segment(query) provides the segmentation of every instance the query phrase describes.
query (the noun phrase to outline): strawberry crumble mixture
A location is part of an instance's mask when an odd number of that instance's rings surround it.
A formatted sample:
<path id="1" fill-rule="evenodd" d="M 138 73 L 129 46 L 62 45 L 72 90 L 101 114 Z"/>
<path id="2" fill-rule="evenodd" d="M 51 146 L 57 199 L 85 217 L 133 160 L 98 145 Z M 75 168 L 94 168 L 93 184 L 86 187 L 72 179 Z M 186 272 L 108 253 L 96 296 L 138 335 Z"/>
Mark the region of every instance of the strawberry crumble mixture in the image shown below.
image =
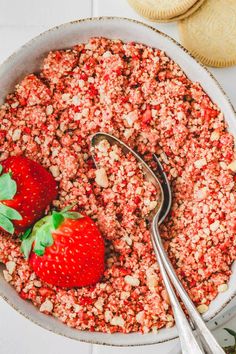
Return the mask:
<path id="1" fill-rule="evenodd" d="M 164 288 L 152 248 L 146 217 L 158 202 L 158 191 L 145 180 L 139 165 L 129 155 L 124 157 L 118 148 L 103 141 L 98 147 L 97 154 L 104 165 L 96 171 L 89 149 L 91 135 L 99 130 L 115 135 L 144 156 L 147 161 L 151 161 L 153 152 L 158 154 L 172 186 L 173 202 L 171 213 L 160 229 L 164 244 L 178 275 L 201 313 L 207 311 L 209 303 L 221 292 L 226 290 L 231 271 L 231 265 L 236 257 L 234 236 L 236 227 L 235 195 L 235 178 L 236 167 L 233 136 L 227 132 L 224 118 L 218 107 L 213 103 L 198 83 L 191 82 L 177 65 L 161 51 L 135 43 L 124 44 L 120 41 L 93 37 L 87 44 L 79 44 L 72 49 L 50 52 L 44 61 L 40 73 L 27 75 L 17 86 L 14 93 L 8 95 L 0 110 L 0 162 L 11 155 L 24 155 L 40 163 L 52 173 L 59 185 L 59 198 L 53 203 L 57 209 L 76 202 L 80 211 L 90 216 L 98 225 L 106 241 L 106 268 L 102 281 L 93 286 L 67 290 L 47 285 L 38 279 L 21 253 L 19 240 L 2 232 L 0 236 L 0 261 L 6 265 L 3 271 L 4 277 L 16 290 L 23 299 L 30 300 L 42 312 L 55 316 L 69 326 L 83 330 L 127 333 L 137 331 L 145 333 L 174 325 L 168 297 Z"/>

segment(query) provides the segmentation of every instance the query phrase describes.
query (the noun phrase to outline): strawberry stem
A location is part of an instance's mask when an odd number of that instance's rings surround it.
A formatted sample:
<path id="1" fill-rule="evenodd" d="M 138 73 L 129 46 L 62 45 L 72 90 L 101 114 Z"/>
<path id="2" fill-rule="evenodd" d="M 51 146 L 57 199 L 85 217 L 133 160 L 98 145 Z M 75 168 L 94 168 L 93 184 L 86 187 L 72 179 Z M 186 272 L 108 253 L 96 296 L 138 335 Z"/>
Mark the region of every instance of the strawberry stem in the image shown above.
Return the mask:
<path id="1" fill-rule="evenodd" d="M 71 212 L 69 211 L 74 206 L 67 207 L 60 212 L 56 211 L 52 211 L 52 214 L 45 217 L 38 221 L 34 226 L 32 230 L 27 230 L 26 232 L 22 237 L 21 251 L 22 251 L 26 259 L 28 259 L 31 252 L 32 251 L 39 256 L 43 256 L 46 248 L 52 246 L 54 242 L 52 234 L 54 230 L 58 229 L 65 219 L 78 219 L 83 217 L 81 214 L 75 211 Z"/>
<path id="2" fill-rule="evenodd" d="M 57 229 L 64 220 L 64 217 L 62 213 L 57 212 L 53 211 L 52 214 L 52 224 L 54 229 Z"/>

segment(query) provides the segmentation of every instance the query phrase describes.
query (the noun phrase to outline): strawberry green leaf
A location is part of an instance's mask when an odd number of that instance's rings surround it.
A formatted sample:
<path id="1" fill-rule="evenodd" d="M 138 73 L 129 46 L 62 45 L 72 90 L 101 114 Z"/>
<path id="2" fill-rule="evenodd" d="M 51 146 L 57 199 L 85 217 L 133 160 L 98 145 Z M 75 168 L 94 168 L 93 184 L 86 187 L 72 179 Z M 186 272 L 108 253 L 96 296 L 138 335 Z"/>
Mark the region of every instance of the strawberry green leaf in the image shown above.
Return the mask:
<path id="1" fill-rule="evenodd" d="M 39 256 L 43 256 L 45 252 L 45 248 L 51 246 L 54 242 L 51 231 L 52 228 L 53 230 L 52 221 L 52 216 L 47 216 L 37 222 L 34 226 L 32 232 L 28 229 L 24 235 L 23 234 L 22 248 L 21 248 L 26 258 L 28 258 L 33 246 L 33 252 Z M 34 247 L 33 245 L 34 242 Z"/>
<path id="2" fill-rule="evenodd" d="M 65 218 L 72 219 L 76 219 L 83 218 L 83 214 L 82 216 L 79 212 L 75 211 L 71 211 L 71 210 L 76 204 L 77 203 L 73 203 L 72 205 L 66 207 L 62 210 L 60 211 L 62 212 L 58 212 Z"/>
<path id="3" fill-rule="evenodd" d="M 34 237 L 25 237 L 27 238 L 23 239 L 21 246 L 21 250 L 23 253 L 25 258 L 28 259 L 31 252 L 32 246 L 34 241 Z"/>
<path id="4" fill-rule="evenodd" d="M 46 247 L 53 246 L 54 240 L 52 233 L 55 230 L 60 227 L 65 218 L 72 219 L 78 219 L 84 217 L 80 213 L 76 212 L 70 212 L 72 206 L 71 206 L 64 209 L 60 212 L 53 211 L 52 214 L 45 217 L 37 222 L 34 226 L 32 232 L 28 229 L 22 238 L 22 245 L 21 249 L 27 259 L 28 258 L 33 246 L 33 252 L 39 256 L 43 256 L 45 252 Z"/>
<path id="5" fill-rule="evenodd" d="M 0 214 L 1 214 L 7 217 L 8 219 L 13 220 L 22 220 L 22 217 L 18 211 L 1 203 L 0 204 Z"/>
<path id="6" fill-rule="evenodd" d="M 3 169 L 2 165 L 0 165 L 0 174 L 1 174 Z"/>
<path id="7" fill-rule="evenodd" d="M 52 221 L 53 228 L 56 229 L 59 227 L 64 220 L 64 215 L 61 213 L 57 212 L 53 212 L 52 215 L 51 219 Z"/>
<path id="8" fill-rule="evenodd" d="M 71 210 L 77 203 L 74 203 L 70 205 L 61 210 L 61 212 L 62 214 Z"/>
<path id="9" fill-rule="evenodd" d="M 30 235 L 32 230 L 32 229 L 30 228 L 26 230 L 24 234 L 20 237 L 22 241 L 23 240 L 29 238 Z"/>
<path id="10" fill-rule="evenodd" d="M 0 200 L 12 200 L 15 195 L 17 190 L 17 186 L 15 181 L 12 178 L 10 173 L 5 173 L 0 176 Z"/>
<path id="11" fill-rule="evenodd" d="M 15 233 L 14 232 L 14 227 L 12 222 L 5 216 L 1 214 L 0 215 L 0 227 L 11 234 Z"/>
<path id="12" fill-rule="evenodd" d="M 236 332 L 228 328 L 224 328 L 228 333 L 234 337 L 236 343 Z"/>
<path id="13" fill-rule="evenodd" d="M 22 242 L 21 249 L 24 254 L 26 259 L 28 259 L 33 247 L 33 252 L 39 256 L 43 256 L 45 252 L 45 248 L 51 246 L 54 242 L 51 232 L 52 226 L 52 222 L 51 220 L 52 216 L 46 216 L 37 222 L 34 226 L 32 230 L 32 232 L 29 228 L 22 237 Z"/>
<path id="14" fill-rule="evenodd" d="M 75 212 L 66 212 L 62 213 L 62 214 L 64 218 L 72 219 L 76 219 L 83 218 L 83 215 L 79 214 L 81 213 Z"/>
<path id="15" fill-rule="evenodd" d="M 35 244 L 33 249 L 34 253 L 38 255 L 39 256 L 43 256 L 45 252 L 45 248 L 41 243 L 39 238 L 38 237 L 35 241 Z"/>
<path id="16" fill-rule="evenodd" d="M 40 242 L 40 243 L 44 248 L 47 247 L 51 246 L 53 243 L 54 242 L 53 239 L 51 232 L 51 225 L 49 224 L 45 224 L 45 225 L 41 227 L 41 228 L 36 235 L 36 242 L 38 238 Z"/>

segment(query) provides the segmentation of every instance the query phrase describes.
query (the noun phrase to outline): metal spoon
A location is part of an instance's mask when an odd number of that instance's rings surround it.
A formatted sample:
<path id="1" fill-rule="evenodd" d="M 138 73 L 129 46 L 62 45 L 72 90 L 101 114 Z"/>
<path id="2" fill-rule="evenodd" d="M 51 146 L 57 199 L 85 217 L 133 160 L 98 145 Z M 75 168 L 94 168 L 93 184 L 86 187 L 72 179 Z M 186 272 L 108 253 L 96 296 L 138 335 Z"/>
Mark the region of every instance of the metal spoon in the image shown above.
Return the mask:
<path id="1" fill-rule="evenodd" d="M 153 156 L 155 161 L 157 162 L 157 166 L 158 178 L 160 178 L 161 183 L 164 193 L 164 202 L 159 214 L 158 224 L 156 224 L 157 230 L 157 237 L 154 241 L 158 249 L 162 248 L 162 251 L 160 252 L 168 274 L 173 284 L 185 306 L 188 311 L 192 324 L 197 330 L 198 337 L 200 338 L 204 346 L 206 353 L 218 353 L 216 354 L 224 353 L 224 351 L 219 345 L 211 333 L 202 319 L 188 295 L 182 284 L 176 275 L 175 271 L 163 247 L 162 241 L 159 233 L 158 226 L 163 222 L 165 218 L 168 214 L 171 207 L 172 198 L 170 185 L 168 179 L 158 158 L 155 154 Z"/>
<path id="2" fill-rule="evenodd" d="M 195 337 L 191 327 L 185 315 L 174 291 L 167 273 L 167 271 L 175 287 L 184 303 L 195 326 L 199 331 L 199 333 L 204 340 L 204 343 L 207 347 L 209 354 L 223 354 L 224 352 L 206 326 L 191 300 L 176 275 L 174 270 L 164 249 L 161 238 L 159 233 L 158 226 L 164 219 L 168 213 L 171 203 L 171 192 L 168 180 L 157 157 L 154 156 L 157 162 L 159 171 L 163 179 L 162 185 L 153 171 L 138 154 L 121 141 L 110 134 L 100 132 L 93 135 L 91 141 L 92 153 L 94 159 L 94 149 L 101 141 L 106 140 L 112 145 L 116 145 L 120 147 L 125 155 L 131 153 L 141 165 L 145 176 L 148 181 L 152 182 L 155 187 L 160 190 L 160 200 L 156 207 L 149 215 L 149 222 L 151 226 L 150 231 L 155 254 L 158 261 L 161 274 L 170 299 L 178 331 L 183 354 L 202 354 L 203 352 Z M 94 160 L 96 167 L 100 165 Z"/>

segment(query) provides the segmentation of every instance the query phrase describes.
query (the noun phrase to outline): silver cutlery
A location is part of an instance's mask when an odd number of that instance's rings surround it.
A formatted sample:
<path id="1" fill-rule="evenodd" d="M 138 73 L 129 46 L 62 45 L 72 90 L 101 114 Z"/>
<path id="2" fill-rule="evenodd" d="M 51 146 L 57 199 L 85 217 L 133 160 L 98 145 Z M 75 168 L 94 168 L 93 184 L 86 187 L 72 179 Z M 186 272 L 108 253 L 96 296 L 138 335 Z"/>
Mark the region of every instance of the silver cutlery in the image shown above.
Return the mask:
<path id="1" fill-rule="evenodd" d="M 172 307 L 176 325 L 178 332 L 183 354 L 200 354 L 204 353 L 201 345 L 196 339 L 197 335 L 199 336 L 206 351 L 205 352 L 211 354 L 223 354 L 225 353 L 207 327 L 177 276 L 168 256 L 165 251 L 163 245 L 159 232 L 159 226 L 165 219 L 171 207 L 172 198 L 170 185 L 162 166 L 156 155 L 153 156 L 157 164 L 158 177 L 142 158 L 138 154 L 119 139 L 107 133 L 100 132 L 93 135 L 91 140 L 92 154 L 94 154 L 93 150 L 101 141 L 106 140 L 112 145 L 118 145 L 124 154 L 131 153 L 137 160 L 141 164 L 145 177 L 148 181 L 152 182 L 155 187 L 160 190 L 160 200 L 156 207 L 149 215 L 148 220 L 150 224 L 151 238 L 154 250 L 159 266 L 160 271 L 167 291 L 169 296 Z M 191 320 L 197 332 L 197 334 L 194 332 L 182 308 L 174 290 L 174 288 L 183 302 Z M 99 168 L 99 163 L 94 159 L 95 165 Z"/>

